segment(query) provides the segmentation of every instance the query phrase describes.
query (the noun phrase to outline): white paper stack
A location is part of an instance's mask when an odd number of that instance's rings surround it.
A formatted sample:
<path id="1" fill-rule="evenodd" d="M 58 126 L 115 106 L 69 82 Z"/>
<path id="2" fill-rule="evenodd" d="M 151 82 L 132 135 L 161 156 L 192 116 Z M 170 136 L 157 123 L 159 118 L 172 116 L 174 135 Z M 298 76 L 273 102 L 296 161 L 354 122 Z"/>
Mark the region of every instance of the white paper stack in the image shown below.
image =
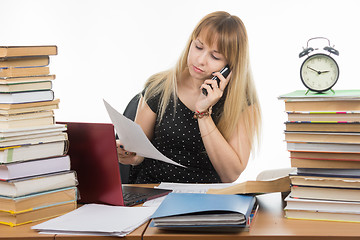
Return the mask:
<path id="1" fill-rule="evenodd" d="M 69 213 L 59 217 L 34 226 L 31 228 L 39 231 L 41 233 L 81 235 L 113 236 L 121 237 L 125 236 L 149 220 L 151 215 L 155 212 L 156 208 L 148 207 L 131 207 L 113 206 L 98 204 L 87 204 Z"/>

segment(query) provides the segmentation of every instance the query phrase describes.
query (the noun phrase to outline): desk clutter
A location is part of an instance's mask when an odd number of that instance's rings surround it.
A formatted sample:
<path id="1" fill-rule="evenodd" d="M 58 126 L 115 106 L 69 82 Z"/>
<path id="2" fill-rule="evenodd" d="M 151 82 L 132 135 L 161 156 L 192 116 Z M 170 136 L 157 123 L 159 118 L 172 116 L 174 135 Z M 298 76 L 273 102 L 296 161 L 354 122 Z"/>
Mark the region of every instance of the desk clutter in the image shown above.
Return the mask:
<path id="1" fill-rule="evenodd" d="M 360 90 L 337 90 L 324 93 L 316 93 L 301 91 L 297 91 L 280 96 L 279 99 L 285 101 L 285 109 L 289 119 L 285 123 L 285 140 L 287 144 L 287 149 L 290 153 L 291 166 L 298 170 L 290 175 L 291 189 L 290 195 L 286 198 L 285 216 L 290 219 L 302 219 L 351 222 L 360 222 L 360 94 Z"/>
<path id="2" fill-rule="evenodd" d="M 112 206 L 101 204 L 86 204 L 75 210 L 61 216 L 33 226 L 32 228 L 42 233 L 53 234 L 68 234 L 102 236 L 115 236 L 122 237 L 127 235 L 143 224 L 151 219 L 149 227 L 157 227 L 164 230 L 199 231 L 207 232 L 220 231 L 230 232 L 239 231 L 248 231 L 258 208 L 255 196 L 239 195 L 232 195 L 206 194 L 201 190 L 202 193 L 192 192 L 171 193 L 164 197 L 160 205 L 154 206 L 140 206 L 136 207 L 116 206 Z M 203 185 L 203 189 L 208 188 Z"/>
<path id="3" fill-rule="evenodd" d="M 76 172 L 70 171 L 70 158 L 66 155 L 68 148 L 68 140 L 65 125 L 56 124 L 53 110 L 58 109 L 59 99 L 55 99 L 54 93 L 52 89 L 52 83 L 55 79 L 55 75 L 50 74 L 49 64 L 51 55 L 57 55 L 57 46 L 0 46 L 0 223 L 10 226 L 16 226 L 61 215 L 75 209 L 77 204 Z"/>

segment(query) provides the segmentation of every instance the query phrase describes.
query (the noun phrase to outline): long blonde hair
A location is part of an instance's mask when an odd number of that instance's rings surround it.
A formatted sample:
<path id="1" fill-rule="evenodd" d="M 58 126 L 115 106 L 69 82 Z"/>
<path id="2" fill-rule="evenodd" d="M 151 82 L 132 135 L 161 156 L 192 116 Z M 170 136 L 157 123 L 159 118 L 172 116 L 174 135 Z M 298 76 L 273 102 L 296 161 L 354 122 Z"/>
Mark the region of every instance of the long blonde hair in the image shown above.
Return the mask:
<path id="1" fill-rule="evenodd" d="M 231 78 L 226 89 L 226 97 L 223 111 L 217 124 L 218 128 L 227 141 L 235 130 L 240 118 L 244 119 L 247 131 L 246 133 L 250 144 L 252 144 L 255 136 L 260 140 L 261 120 L 260 106 L 252 75 L 249 58 L 249 50 L 247 32 L 243 23 L 238 17 L 222 11 L 219 11 L 208 14 L 197 24 L 190 37 L 183 52 L 174 67 L 170 69 L 156 74 L 150 77 L 145 85 L 146 91 L 144 96 L 145 101 L 154 96 L 160 94 L 159 113 L 160 122 L 171 97 L 174 99 L 174 109 L 176 104 L 177 83 L 184 71 L 187 71 L 187 60 L 191 42 L 197 38 L 201 33 L 205 33 L 205 41 L 210 47 L 215 40 L 217 44 L 217 50 L 225 56 L 232 73 Z"/>

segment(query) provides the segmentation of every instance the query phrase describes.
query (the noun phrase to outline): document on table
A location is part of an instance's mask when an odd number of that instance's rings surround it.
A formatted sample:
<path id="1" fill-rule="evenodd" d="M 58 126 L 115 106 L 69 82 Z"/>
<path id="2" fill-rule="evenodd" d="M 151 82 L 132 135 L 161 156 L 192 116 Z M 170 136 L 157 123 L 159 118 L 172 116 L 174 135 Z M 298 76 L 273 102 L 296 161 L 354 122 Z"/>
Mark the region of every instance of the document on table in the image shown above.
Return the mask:
<path id="1" fill-rule="evenodd" d="M 124 116 L 114 109 L 110 104 L 103 100 L 108 113 L 113 124 L 116 130 L 118 136 L 122 143 L 128 151 L 135 152 L 137 155 L 162 161 L 175 165 L 179 166 L 184 167 L 182 164 L 177 163 L 170 159 L 165 156 L 154 147 L 145 134 L 140 126 L 134 122 Z"/>
<path id="2" fill-rule="evenodd" d="M 156 208 L 150 207 L 134 207 L 112 206 L 100 204 L 87 204 L 73 211 L 59 217 L 47 221 L 34 226 L 31 228 L 43 233 L 60 234 L 83 235 L 112 236 L 122 237 L 128 234 L 143 224 L 150 219 L 151 215 L 155 212 Z"/>
<path id="3" fill-rule="evenodd" d="M 210 188 L 213 189 L 219 189 L 224 188 L 235 185 L 237 183 L 229 183 L 201 184 L 183 183 L 179 183 L 161 182 L 159 186 L 155 187 L 156 188 L 172 190 L 172 192 L 177 193 L 207 193 L 207 192 Z M 146 201 L 143 205 L 143 206 L 152 207 L 158 207 L 161 203 L 166 197 L 165 195 L 164 197 L 162 197 Z"/>
<path id="4" fill-rule="evenodd" d="M 236 183 L 198 183 L 194 184 L 190 183 L 179 183 L 161 182 L 159 186 L 155 188 L 166 189 L 171 190 L 176 193 L 206 193 L 210 188 L 213 189 L 219 189 L 228 187 L 233 185 Z"/>

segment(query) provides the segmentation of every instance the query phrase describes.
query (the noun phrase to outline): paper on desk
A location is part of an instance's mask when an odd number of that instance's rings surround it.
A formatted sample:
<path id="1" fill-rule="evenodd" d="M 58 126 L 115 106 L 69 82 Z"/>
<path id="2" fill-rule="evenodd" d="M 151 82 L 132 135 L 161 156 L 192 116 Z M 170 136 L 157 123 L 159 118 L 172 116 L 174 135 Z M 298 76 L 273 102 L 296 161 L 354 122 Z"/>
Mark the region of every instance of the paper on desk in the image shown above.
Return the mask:
<path id="1" fill-rule="evenodd" d="M 113 206 L 98 204 L 87 204 L 73 211 L 59 217 L 55 218 L 34 226 L 31 228 L 42 232 L 60 234 L 89 235 L 115 236 L 122 237 L 128 234 L 149 220 L 151 215 L 155 212 L 156 208 L 148 207 L 131 207 Z"/>
<path id="2" fill-rule="evenodd" d="M 161 182 L 159 186 L 155 187 L 156 188 L 171 190 L 175 193 L 207 193 L 207 192 L 210 188 L 213 189 L 219 189 L 228 187 L 233 185 L 236 183 L 207 183 L 203 184 L 195 183 L 197 184 L 189 183 L 177 183 L 165 182 Z M 157 198 L 146 201 L 143 205 L 143 206 L 152 207 L 158 207 L 165 198 L 166 196 L 158 198 Z"/>
<path id="3" fill-rule="evenodd" d="M 161 182 L 159 186 L 156 187 L 156 188 L 172 190 L 172 192 L 179 193 L 206 193 L 210 188 L 213 189 L 219 189 L 228 187 L 234 185 L 234 183 L 194 183 L 196 184 L 190 183 L 179 183 Z"/>
<path id="4" fill-rule="evenodd" d="M 175 165 L 179 166 L 184 167 L 182 164 L 177 163 L 170 159 L 165 156 L 154 147 L 145 134 L 140 126 L 134 122 L 124 116 L 114 109 L 110 104 L 103 100 L 111 120 L 115 128 L 119 138 L 126 149 L 131 152 L 136 152 L 137 155 L 162 161 Z"/>

